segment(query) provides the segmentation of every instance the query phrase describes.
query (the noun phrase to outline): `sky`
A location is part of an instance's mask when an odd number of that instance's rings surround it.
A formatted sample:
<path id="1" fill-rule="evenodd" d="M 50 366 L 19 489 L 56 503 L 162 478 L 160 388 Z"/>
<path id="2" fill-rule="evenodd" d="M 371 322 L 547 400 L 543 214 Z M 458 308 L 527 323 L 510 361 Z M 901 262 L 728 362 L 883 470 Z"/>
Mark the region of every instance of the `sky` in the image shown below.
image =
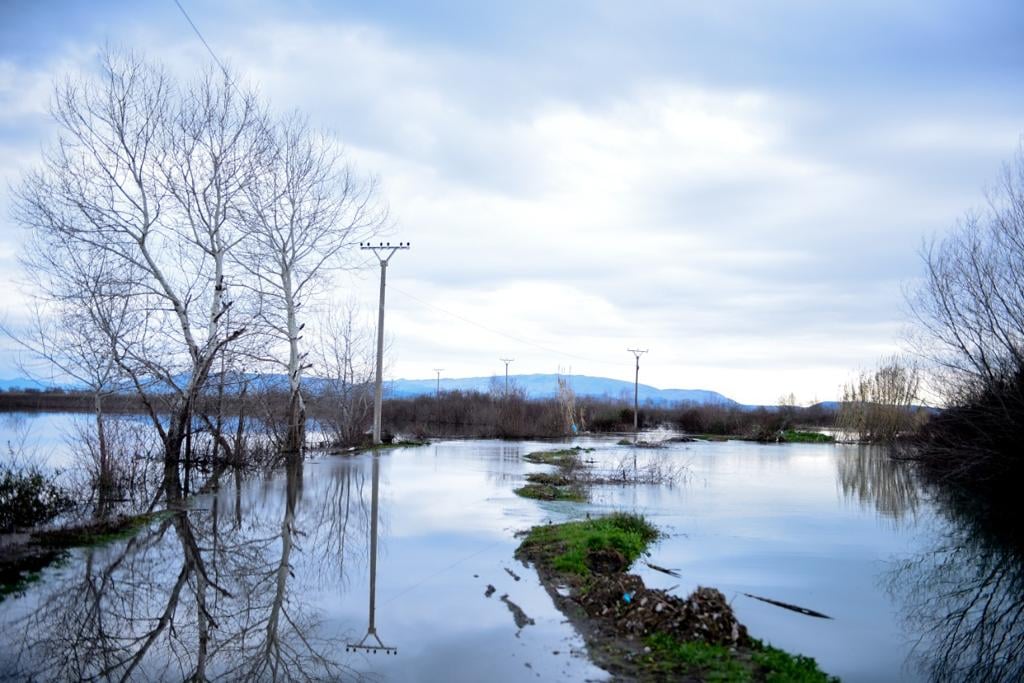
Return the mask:
<path id="1" fill-rule="evenodd" d="M 900 347 L 908 324 L 903 292 L 921 273 L 919 249 L 983 201 L 986 188 L 1018 148 L 1024 127 L 1024 4 L 1017 2 L 882 1 L 562 2 L 180 2 L 217 55 L 281 112 L 298 109 L 341 141 L 357 170 L 377 177 L 394 224 L 383 238 L 412 242 L 388 267 L 387 330 L 392 378 L 488 376 L 505 372 L 499 357 L 513 358 L 512 374 L 561 372 L 633 379 L 633 348 L 645 348 L 640 380 L 661 388 L 709 388 L 746 403 L 770 403 L 791 392 L 802 402 L 836 398 L 844 381 Z M 56 136 L 47 109 L 54 78 L 92 68 L 104 43 L 136 49 L 185 78 L 210 63 L 210 56 L 173 1 L 0 1 L 0 272 L 3 315 L 18 319 L 17 254 L 25 234 L 10 217 L 10 188 Z M 334 298 L 356 301 L 370 326 L 376 312 L 378 267 L 368 266 L 339 280 Z M 19 374 L 9 342 L 0 354 L 0 378 Z"/>

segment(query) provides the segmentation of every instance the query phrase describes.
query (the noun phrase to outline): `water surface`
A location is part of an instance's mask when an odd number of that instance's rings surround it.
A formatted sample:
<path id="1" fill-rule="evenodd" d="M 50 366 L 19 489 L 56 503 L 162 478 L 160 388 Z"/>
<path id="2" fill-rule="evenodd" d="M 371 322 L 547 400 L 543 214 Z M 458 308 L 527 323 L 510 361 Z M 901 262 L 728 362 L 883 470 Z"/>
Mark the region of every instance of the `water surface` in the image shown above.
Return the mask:
<path id="1" fill-rule="evenodd" d="M 815 657 L 823 669 L 848 681 L 921 680 L 1021 643 L 1016 621 L 968 643 L 944 643 L 944 623 L 930 618 L 950 604 L 940 598 L 966 587 L 989 590 L 971 571 L 984 553 L 952 539 L 956 528 L 919 489 L 908 471 L 870 448 L 814 444 L 690 443 L 638 453 L 641 463 L 653 460 L 686 465 L 685 477 L 673 486 L 596 486 L 590 504 L 546 503 L 518 498 L 512 492 L 527 473 L 544 467 L 523 462 L 522 455 L 550 444 L 488 441 L 451 441 L 351 457 L 324 457 L 266 474 L 226 474 L 216 489 L 192 499 L 186 510 L 155 523 L 131 540 L 73 552 L 61 566 L 49 568 L 22 596 L 0 602 L 0 676 L 69 679 L 101 677 L 181 680 L 197 673 L 213 678 L 312 679 L 365 676 L 390 681 L 600 680 L 607 677 L 579 654 L 584 644 L 553 606 L 532 570 L 513 560 L 517 530 L 621 509 L 642 512 L 669 535 L 652 549 L 651 562 L 680 571 L 681 579 L 637 566 L 646 583 L 685 595 L 700 584 L 720 588 L 753 635 L 784 649 Z M 609 439 L 581 439 L 600 469 L 632 455 Z M 808 607 L 833 618 L 819 620 L 751 599 L 747 593 Z M 349 650 L 369 637 L 371 577 L 374 581 L 373 628 L 387 651 Z M 1019 573 L 1013 563 L 1002 590 L 1010 607 L 1019 604 Z M 373 578 L 370 559 L 374 478 L 377 482 L 377 561 Z M 533 623 L 518 625 L 504 597 L 521 608 Z M 925 670 L 943 656 L 952 659 L 952 668 Z M 938 570 L 950 585 L 936 584 Z"/>

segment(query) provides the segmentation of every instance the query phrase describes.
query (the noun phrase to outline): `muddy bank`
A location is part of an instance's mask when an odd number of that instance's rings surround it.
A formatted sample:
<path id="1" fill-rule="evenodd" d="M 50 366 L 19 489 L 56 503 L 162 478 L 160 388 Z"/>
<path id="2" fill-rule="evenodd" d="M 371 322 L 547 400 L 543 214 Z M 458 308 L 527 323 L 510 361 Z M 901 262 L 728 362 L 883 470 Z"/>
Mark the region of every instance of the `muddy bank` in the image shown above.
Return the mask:
<path id="1" fill-rule="evenodd" d="M 533 564 L 553 602 L 583 636 L 593 662 L 613 675 L 617 681 L 708 680 L 731 681 L 835 681 L 819 670 L 813 659 L 787 653 L 753 639 L 737 620 L 723 594 L 714 588 L 700 587 L 685 599 L 660 590 L 647 588 L 640 577 L 627 571 L 657 538 L 658 532 L 641 517 L 618 514 L 596 519 L 535 527 L 527 533 L 516 553 L 517 558 Z"/>

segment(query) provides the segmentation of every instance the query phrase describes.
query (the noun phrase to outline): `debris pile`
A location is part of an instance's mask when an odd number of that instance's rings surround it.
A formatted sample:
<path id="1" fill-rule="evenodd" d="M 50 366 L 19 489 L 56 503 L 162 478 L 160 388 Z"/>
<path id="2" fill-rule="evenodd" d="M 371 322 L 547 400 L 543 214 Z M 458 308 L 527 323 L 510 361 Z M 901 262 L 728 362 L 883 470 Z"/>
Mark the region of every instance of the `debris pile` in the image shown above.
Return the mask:
<path id="1" fill-rule="evenodd" d="M 713 588 L 700 587 L 685 599 L 657 589 L 647 589 L 638 575 L 620 573 L 623 566 L 616 570 L 613 554 L 618 554 L 613 550 L 603 550 L 589 554 L 587 560 L 593 574 L 587 587 L 576 595 L 575 599 L 589 616 L 606 621 L 618 632 L 641 638 L 657 633 L 669 634 L 680 641 L 700 641 L 730 647 L 742 646 L 748 643 L 747 629 L 738 622 L 730 606 L 721 592 Z"/>

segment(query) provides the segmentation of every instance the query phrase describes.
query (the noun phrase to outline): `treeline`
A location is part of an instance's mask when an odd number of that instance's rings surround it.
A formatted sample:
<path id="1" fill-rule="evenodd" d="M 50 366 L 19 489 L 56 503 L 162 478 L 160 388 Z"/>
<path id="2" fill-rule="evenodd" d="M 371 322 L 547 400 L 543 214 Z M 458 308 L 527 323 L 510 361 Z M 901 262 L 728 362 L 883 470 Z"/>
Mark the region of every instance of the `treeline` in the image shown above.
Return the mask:
<path id="1" fill-rule="evenodd" d="M 558 438 L 581 432 L 602 433 L 628 432 L 633 430 L 633 407 L 625 402 L 596 398 L 576 398 L 572 407 L 572 420 L 567 420 L 566 400 L 558 397 L 530 399 L 515 391 L 508 394 L 454 391 L 433 395 L 389 399 L 385 403 L 384 425 L 389 431 L 421 437 L 434 436 L 456 436 L 498 438 Z M 699 404 L 684 404 L 672 406 L 641 405 L 639 413 L 640 429 L 671 428 L 694 434 L 732 436 L 765 441 L 775 440 L 786 430 L 803 427 L 817 428 L 832 427 L 835 422 L 835 411 L 821 405 L 806 408 L 794 406 L 747 408 L 733 405 Z"/>
<path id="2" fill-rule="evenodd" d="M 30 389 L 10 389 L 0 392 L 0 412 L 92 412 L 94 408 L 94 398 L 91 393 L 71 391 L 59 389 Z M 114 413 L 139 413 L 145 408 L 136 395 L 116 394 L 107 397 L 104 403 L 106 411 Z"/>
<path id="3" fill-rule="evenodd" d="M 567 422 L 565 401 L 557 397 L 531 399 L 514 390 L 505 395 L 499 392 L 453 391 L 412 397 L 384 398 L 383 431 L 413 437 L 558 438 L 582 432 L 601 433 L 630 432 L 633 428 L 633 407 L 626 402 L 600 398 L 575 398 L 570 418 Z M 640 429 L 669 428 L 692 434 L 732 436 L 765 441 L 775 440 L 783 431 L 798 428 L 830 428 L 835 425 L 836 411 L 821 404 L 809 407 L 788 406 L 751 408 L 720 404 L 686 404 L 670 406 L 644 405 L 639 410 Z M 341 391 L 327 384 L 307 396 L 307 414 L 320 436 L 313 445 L 344 447 L 365 445 L 372 419 L 372 386 L 364 384 Z M 244 415 L 252 432 L 283 438 L 286 425 L 279 424 L 277 417 L 286 415 L 290 397 L 287 391 L 249 391 L 220 396 L 201 396 L 195 409 L 203 414 L 233 420 Z M 0 411 L 47 411 L 92 412 L 92 397 L 88 393 L 57 390 L 0 391 Z M 105 402 L 108 412 L 139 413 L 145 409 L 137 397 L 127 394 L 109 395 Z"/>

